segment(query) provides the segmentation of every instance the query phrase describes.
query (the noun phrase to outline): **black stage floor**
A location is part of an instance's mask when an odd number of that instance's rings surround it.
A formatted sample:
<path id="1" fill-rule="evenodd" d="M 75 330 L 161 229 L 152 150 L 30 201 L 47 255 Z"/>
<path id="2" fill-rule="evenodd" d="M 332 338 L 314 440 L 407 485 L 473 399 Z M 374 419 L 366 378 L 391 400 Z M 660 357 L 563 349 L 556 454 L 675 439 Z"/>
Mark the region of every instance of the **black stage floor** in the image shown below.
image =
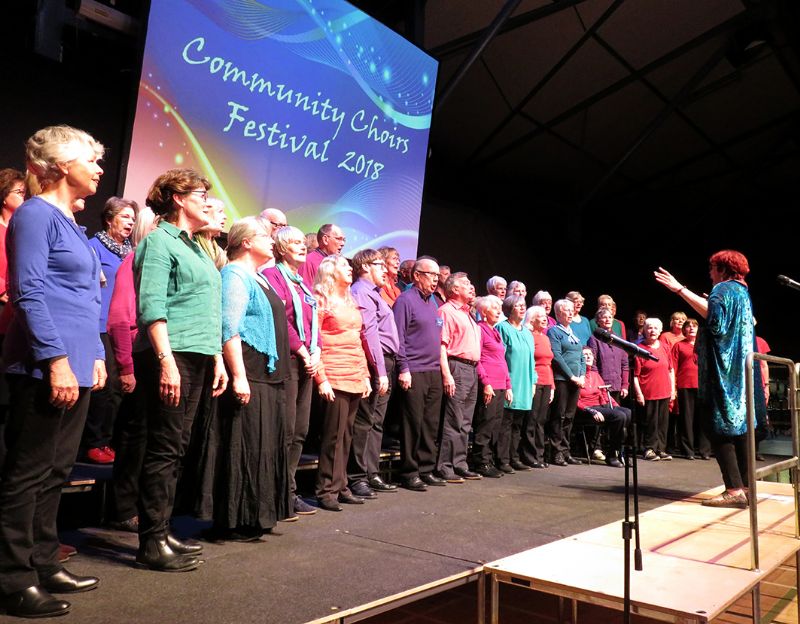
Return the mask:
<path id="1" fill-rule="evenodd" d="M 173 574 L 152 572 L 133 567 L 137 536 L 97 527 L 65 532 L 61 540 L 75 545 L 81 552 L 66 565 L 75 573 L 96 575 L 102 579 L 98 590 L 70 597 L 72 612 L 59 621 L 86 624 L 105 624 L 109 622 L 214 624 L 227 623 L 291 624 L 310 621 L 474 568 L 478 565 L 623 518 L 624 469 L 583 465 L 534 471 L 437 488 L 421 493 L 402 490 L 359 506 L 348 506 L 340 513 L 322 511 L 293 523 L 281 523 L 263 542 L 251 544 L 205 544 L 204 564 L 191 573 Z M 676 459 L 670 462 L 639 462 L 642 512 L 708 488 L 721 482 L 715 461 Z M 185 517 L 176 521 L 177 534 L 189 537 L 203 526 Z M 592 565 L 586 561 L 575 561 L 576 565 Z M 0 623 L 13 620 L 0 615 Z"/>

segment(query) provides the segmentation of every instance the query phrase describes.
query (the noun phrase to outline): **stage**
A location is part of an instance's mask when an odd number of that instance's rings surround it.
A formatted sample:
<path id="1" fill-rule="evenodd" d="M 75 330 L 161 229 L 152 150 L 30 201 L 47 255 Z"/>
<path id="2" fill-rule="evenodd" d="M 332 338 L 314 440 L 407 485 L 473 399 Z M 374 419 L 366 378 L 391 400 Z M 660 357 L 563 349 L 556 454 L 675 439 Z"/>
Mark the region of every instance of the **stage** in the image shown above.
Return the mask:
<path id="1" fill-rule="evenodd" d="M 155 573 L 133 567 L 137 536 L 96 527 L 63 533 L 62 541 L 76 545 L 81 553 L 67 564 L 70 571 L 100 576 L 100 589 L 71 597 L 72 611 L 63 621 L 104 624 L 112 620 L 137 623 L 190 622 L 194 624 L 227 622 L 292 624 L 334 617 L 338 614 L 359 611 L 359 607 L 451 577 L 465 575 L 487 563 L 622 519 L 624 471 L 597 464 L 535 471 L 439 488 L 420 493 L 403 490 L 337 513 L 323 511 L 293 523 L 282 523 L 259 544 L 206 544 L 203 566 L 186 574 Z M 641 507 L 644 512 L 715 486 L 720 479 L 716 462 L 676 460 L 669 462 L 640 462 Z M 185 536 L 195 534 L 203 526 L 186 518 L 178 518 L 177 533 Z M 592 562 L 577 560 L 576 566 L 588 566 Z M 0 615 L 0 622 L 12 621 Z"/>

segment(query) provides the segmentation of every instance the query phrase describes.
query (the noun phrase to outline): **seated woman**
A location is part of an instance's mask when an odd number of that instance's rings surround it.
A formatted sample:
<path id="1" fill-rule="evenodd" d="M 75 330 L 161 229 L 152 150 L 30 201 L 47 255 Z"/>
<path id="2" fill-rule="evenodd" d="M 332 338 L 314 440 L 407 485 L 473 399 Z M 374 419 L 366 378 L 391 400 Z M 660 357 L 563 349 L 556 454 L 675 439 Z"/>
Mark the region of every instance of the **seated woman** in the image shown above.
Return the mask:
<path id="1" fill-rule="evenodd" d="M 284 383 L 289 377 L 289 359 L 288 326 L 283 303 L 257 269 L 273 258 L 273 241 L 269 233 L 270 223 L 256 217 L 246 217 L 233 224 L 228 235 L 227 255 L 229 262 L 222 270 L 222 326 L 223 356 L 230 374 L 230 388 L 220 401 L 222 469 L 214 476 L 213 520 L 216 537 L 233 541 L 257 541 L 263 533 L 272 529 L 277 521 L 293 515 L 284 427 L 286 402 Z"/>
<path id="2" fill-rule="evenodd" d="M 502 301 L 493 294 L 476 299 L 475 307 L 482 320 L 478 324 L 481 331 L 481 357 L 477 367 L 479 382 L 479 398 L 473 422 L 474 440 L 472 446 L 470 461 L 471 468 L 480 475 L 491 478 L 499 478 L 503 473 L 494 466 L 492 460 L 492 445 L 496 441 L 498 429 L 502 419 L 504 402 L 513 402 L 513 395 L 508 367 L 505 357 L 505 348 L 498 330 L 494 327 L 500 321 Z"/>
<path id="3" fill-rule="evenodd" d="M 662 330 L 662 322 L 656 318 L 648 318 L 645 322 L 645 339 L 640 345 L 657 357 L 658 361 L 645 360 L 636 357 L 634 372 L 634 389 L 637 403 L 641 406 L 645 424 L 644 439 L 644 459 L 650 461 L 664 460 L 669 462 L 672 458 L 666 451 L 666 447 L 669 418 L 669 402 L 676 397 L 675 382 L 671 351 L 667 343 L 658 339 Z"/>
<path id="4" fill-rule="evenodd" d="M 608 466 L 617 467 L 622 467 L 622 463 L 619 459 L 626 429 L 631 419 L 631 411 L 627 408 L 619 406 L 608 393 L 608 386 L 598 372 L 593 368 L 594 362 L 594 354 L 588 346 L 583 348 L 583 355 L 586 365 L 586 374 L 585 385 L 581 388 L 578 403 L 578 410 L 576 414 L 576 424 L 583 425 L 594 423 L 598 426 L 602 426 L 606 429 L 605 461 Z"/>
<path id="5" fill-rule="evenodd" d="M 329 255 L 322 261 L 316 275 L 314 288 L 320 307 L 319 322 L 322 345 L 320 365 L 315 376 L 320 396 L 325 400 L 316 488 L 316 493 L 319 506 L 327 511 L 342 511 L 339 503 L 363 505 L 364 499 L 353 495 L 349 490 L 346 470 L 351 445 L 354 422 L 360 399 L 368 397 L 371 391 L 370 377 L 365 349 L 360 337 L 362 322 L 361 314 L 350 293 L 352 270 L 347 259 L 339 255 Z"/>

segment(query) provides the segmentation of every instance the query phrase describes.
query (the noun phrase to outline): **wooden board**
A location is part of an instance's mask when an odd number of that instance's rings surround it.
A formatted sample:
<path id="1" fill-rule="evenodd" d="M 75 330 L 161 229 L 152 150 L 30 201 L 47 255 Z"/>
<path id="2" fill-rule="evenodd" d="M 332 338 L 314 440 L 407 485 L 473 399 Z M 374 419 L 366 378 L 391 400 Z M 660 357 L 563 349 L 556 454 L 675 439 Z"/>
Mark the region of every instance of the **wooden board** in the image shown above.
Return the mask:
<path id="1" fill-rule="evenodd" d="M 800 549 L 800 540 L 796 540 L 792 487 L 787 484 L 759 482 L 758 494 L 760 571 L 750 571 L 749 512 L 744 510 L 718 509 L 700 506 L 700 500 L 717 494 L 718 490 L 708 491 L 642 514 L 640 520 L 644 570 L 632 573 L 631 594 L 634 613 L 668 621 L 689 621 L 706 622 L 721 614 Z M 533 589 L 590 603 L 621 609 L 623 602 L 624 545 L 620 521 L 487 564 L 486 570 L 502 580 Z M 761 604 L 771 609 L 782 596 L 778 590 L 766 594 L 768 599 Z"/>

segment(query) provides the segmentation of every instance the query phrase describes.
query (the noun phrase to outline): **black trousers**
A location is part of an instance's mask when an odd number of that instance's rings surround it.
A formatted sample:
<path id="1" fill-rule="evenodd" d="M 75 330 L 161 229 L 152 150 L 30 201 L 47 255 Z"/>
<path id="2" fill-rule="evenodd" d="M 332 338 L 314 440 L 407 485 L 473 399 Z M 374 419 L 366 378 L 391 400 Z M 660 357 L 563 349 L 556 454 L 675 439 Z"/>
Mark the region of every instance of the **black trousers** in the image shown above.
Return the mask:
<path id="1" fill-rule="evenodd" d="M 123 397 L 119 375 L 119 371 L 111 342 L 108 334 L 104 332 L 100 336 L 106 355 L 105 362 L 108 377 L 105 386 L 91 395 L 81 447 L 85 450 L 110 446 L 118 413 Z"/>
<path id="2" fill-rule="evenodd" d="M 503 414 L 503 410 L 505 390 L 495 389 L 495 394 L 487 406 L 483 400 L 483 387 L 479 386 L 478 399 L 473 422 L 474 438 L 470 456 L 470 463 L 473 467 L 493 463 L 492 447 L 496 442 L 497 434 Z"/>
<path id="3" fill-rule="evenodd" d="M 570 440 L 572 425 L 579 396 L 580 388 L 570 380 L 555 380 L 555 394 L 549 420 L 549 440 L 553 454 L 561 453 L 567 457 L 570 453 Z"/>
<path id="4" fill-rule="evenodd" d="M 540 463 L 545 463 L 545 425 L 548 419 L 550 408 L 550 397 L 551 387 L 537 384 L 535 388 L 532 409 L 526 412 L 522 426 L 519 450 L 519 455 L 522 462 L 527 464 Z"/>
<path id="5" fill-rule="evenodd" d="M 523 424 L 529 417 L 530 411 L 526 410 L 518 410 L 505 408 L 503 412 L 498 430 L 496 441 L 496 448 L 497 462 L 501 465 L 509 464 L 512 461 L 519 461 L 519 449 Z"/>
<path id="6" fill-rule="evenodd" d="M 160 395 L 160 365 L 154 352 L 148 350 L 134 354 L 134 364 L 141 418 L 145 419 L 146 433 L 146 442 L 139 485 L 139 529 L 140 541 L 152 536 L 162 536 L 168 531 L 170 518 L 175 501 L 176 487 L 182 460 L 190 439 L 192 424 L 199 405 L 203 387 L 212 384 L 213 368 L 213 358 L 207 355 L 183 352 L 172 352 L 181 377 L 180 401 L 177 407 L 164 405 Z"/>
<path id="7" fill-rule="evenodd" d="M 639 406 L 644 415 L 644 449 L 653 449 L 656 453 L 661 452 L 666 452 L 666 446 L 669 421 L 669 398 L 646 400 L 644 406 Z"/>
<path id="8" fill-rule="evenodd" d="M 295 476 L 309 428 L 313 382 L 312 378 L 306 373 L 302 360 L 292 356 L 290 364 L 290 378 L 285 382 L 286 400 L 285 420 L 284 427 L 286 439 L 290 478 L 290 490 L 293 497 L 296 493 L 296 481 Z"/>
<path id="9" fill-rule="evenodd" d="M 627 408 L 619 406 L 613 407 L 606 405 L 599 405 L 589 408 L 603 414 L 604 422 L 597 422 L 586 410 L 578 409 L 576 413 L 575 424 L 587 427 L 603 428 L 606 433 L 605 451 L 607 456 L 611 457 L 621 452 L 626 428 L 631 422 L 631 411 Z"/>
<path id="10" fill-rule="evenodd" d="M 133 518 L 138 513 L 139 482 L 146 444 L 147 432 L 147 415 L 137 405 L 139 393 L 135 391 L 124 396 L 119 410 L 115 428 L 115 448 L 116 456 L 113 466 L 112 496 L 114 503 L 114 516 L 116 521 L 123 521 Z"/>
<path id="11" fill-rule="evenodd" d="M 443 391 L 441 371 L 412 372 L 412 383 L 410 388 L 404 392 L 401 428 L 401 461 L 400 474 L 403 479 L 408 480 L 433 471 L 436 464 L 436 437 L 438 432 Z"/>
<path id="12" fill-rule="evenodd" d="M 330 402 L 325 401 L 320 443 L 319 461 L 316 485 L 316 494 L 318 499 L 334 503 L 339 495 L 349 495 L 346 469 L 351 445 L 354 420 L 361 397 L 357 394 L 334 389 L 334 400 Z"/>
<path id="13" fill-rule="evenodd" d="M 49 403 L 50 386 L 48 382 L 21 375 L 8 375 L 11 403 L 5 433 L 7 453 L 0 470 L 0 593 L 9 594 L 40 583 L 40 579 L 62 570 L 58 555 L 59 545 L 56 522 L 62 488 L 70 473 L 75 460 L 88 407 L 90 390 L 81 387 L 77 403 L 69 410 L 54 407 Z"/>
<path id="14" fill-rule="evenodd" d="M 702 455 L 710 455 L 710 442 L 696 414 L 697 396 L 697 388 L 678 389 L 679 419 L 679 442 L 680 450 L 687 456 L 694 456 L 696 451 Z"/>
<path id="15" fill-rule="evenodd" d="M 395 365 L 395 359 L 393 355 L 384 354 L 384 363 L 386 368 L 389 385 L 387 393 L 381 397 L 378 392 L 378 377 L 374 375 L 371 380 L 373 391 L 367 399 L 360 399 L 354 422 L 351 451 L 348 466 L 348 478 L 350 483 L 364 481 L 378 474 L 383 435 L 383 425 L 392 391 Z"/>

